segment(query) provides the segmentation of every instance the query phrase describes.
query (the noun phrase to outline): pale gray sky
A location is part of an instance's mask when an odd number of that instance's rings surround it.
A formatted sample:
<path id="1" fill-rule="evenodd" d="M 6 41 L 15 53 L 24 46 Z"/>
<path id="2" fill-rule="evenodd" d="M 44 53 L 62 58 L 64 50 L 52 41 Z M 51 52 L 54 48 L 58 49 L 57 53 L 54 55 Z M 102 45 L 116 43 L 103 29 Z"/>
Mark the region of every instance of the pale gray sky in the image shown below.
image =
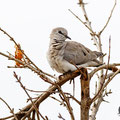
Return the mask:
<path id="1" fill-rule="evenodd" d="M 51 31 L 54 27 L 65 27 L 68 31 L 68 33 L 72 40 L 80 42 L 91 49 L 96 51 L 96 47 L 94 46 L 89 33 L 89 30 L 68 11 L 69 8 L 82 19 L 84 20 L 84 17 L 80 7 L 77 4 L 79 0 L 18 0 L 0 0 L 0 27 L 7 31 L 16 41 L 16 42 L 20 43 L 22 48 L 31 59 L 44 71 L 53 74 L 57 73 L 50 68 L 46 59 L 46 53 L 48 48 L 49 40 L 49 35 Z M 41 79 L 28 69 L 22 70 L 24 69 L 9 69 L 6 67 L 16 64 L 0 55 L 0 95 L 11 107 L 15 109 L 15 112 L 26 105 L 27 96 L 19 85 L 13 76 L 13 70 L 22 78 L 22 83 L 28 88 L 36 90 L 46 90 L 50 84 L 44 83 Z M 117 5 L 114 12 L 111 20 L 108 26 L 102 35 L 103 51 L 104 53 L 108 53 L 109 45 L 109 35 L 111 35 L 111 39 L 112 43 L 111 48 L 111 63 L 116 62 L 120 62 L 120 56 L 119 52 L 120 50 L 119 43 L 120 37 L 119 33 L 120 29 L 120 1 L 117 1 Z M 89 17 L 92 23 L 93 29 L 98 32 L 104 26 L 114 4 L 114 0 L 86 0 L 83 2 L 87 3 L 86 8 Z M 120 100 L 119 75 L 110 83 L 111 84 L 107 87 L 112 89 L 113 93 L 108 97 L 104 98 L 110 102 L 110 103 L 103 102 L 100 107 L 100 109 L 97 115 L 97 120 L 107 120 L 105 119 L 114 120 L 119 120 L 118 112 L 118 108 L 120 105 Z M 56 102 L 50 99 L 42 103 L 40 107 L 40 111 L 43 115 L 47 115 L 51 120 L 57 120 L 59 111 L 66 119 L 70 119 L 69 116 L 68 111 L 60 106 Z M 5 53 L 8 51 L 14 54 L 15 49 L 14 48 L 14 44 L 0 31 L 0 51 Z M 8 109 L 0 100 L 0 117 L 4 117 L 10 113 Z M 76 120 L 79 119 L 79 107 L 73 102 L 74 109 Z M 79 80 L 77 80 L 76 85 L 76 96 L 79 100 L 80 91 L 79 93 Z M 63 90 L 68 91 L 72 91 L 71 87 L 68 83 L 63 86 Z M 94 92 L 92 88 L 96 80 L 92 80 L 91 85 L 92 93 Z M 107 61 L 107 55 L 105 60 Z M 31 94 L 34 96 L 37 94 Z"/>

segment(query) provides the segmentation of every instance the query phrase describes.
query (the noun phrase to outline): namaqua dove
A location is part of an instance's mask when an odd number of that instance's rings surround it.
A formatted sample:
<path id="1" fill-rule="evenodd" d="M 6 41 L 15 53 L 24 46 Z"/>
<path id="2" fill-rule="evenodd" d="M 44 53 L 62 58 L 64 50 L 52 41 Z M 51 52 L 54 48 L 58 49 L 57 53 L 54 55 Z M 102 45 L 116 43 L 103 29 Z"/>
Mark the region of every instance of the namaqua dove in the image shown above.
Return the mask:
<path id="1" fill-rule="evenodd" d="M 102 65 L 102 63 L 96 59 L 104 54 L 103 53 L 95 51 L 91 51 L 91 50 L 80 43 L 73 41 L 66 41 L 66 39 L 71 39 L 68 35 L 68 33 L 66 29 L 61 27 L 56 27 L 58 28 L 53 29 L 50 35 L 50 39 L 49 48 L 47 54 L 47 58 L 50 65 L 52 69 L 53 69 L 60 73 L 64 73 L 69 71 L 73 71 L 77 69 L 76 66 L 79 67 L 96 67 Z"/>

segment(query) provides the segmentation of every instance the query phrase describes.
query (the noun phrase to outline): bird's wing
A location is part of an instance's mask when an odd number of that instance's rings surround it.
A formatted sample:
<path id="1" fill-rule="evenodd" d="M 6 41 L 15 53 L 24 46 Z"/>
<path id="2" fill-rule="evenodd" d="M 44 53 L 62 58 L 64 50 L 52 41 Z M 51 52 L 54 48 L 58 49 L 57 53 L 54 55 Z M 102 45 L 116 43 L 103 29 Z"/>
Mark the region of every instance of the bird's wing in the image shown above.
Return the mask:
<path id="1" fill-rule="evenodd" d="M 64 50 L 63 58 L 69 62 L 73 63 L 77 65 L 80 65 L 96 59 L 97 59 L 98 56 L 96 55 L 94 51 L 92 51 L 84 46 L 84 45 L 81 44 L 73 41 L 66 41 L 66 44 Z"/>

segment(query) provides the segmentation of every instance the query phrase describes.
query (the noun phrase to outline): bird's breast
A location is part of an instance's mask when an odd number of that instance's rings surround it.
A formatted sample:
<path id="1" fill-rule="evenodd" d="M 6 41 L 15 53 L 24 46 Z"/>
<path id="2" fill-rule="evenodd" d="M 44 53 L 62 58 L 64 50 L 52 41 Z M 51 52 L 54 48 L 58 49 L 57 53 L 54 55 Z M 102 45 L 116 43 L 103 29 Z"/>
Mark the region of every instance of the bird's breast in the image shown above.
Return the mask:
<path id="1" fill-rule="evenodd" d="M 64 51 L 62 49 L 61 45 L 52 44 L 54 45 L 50 46 L 48 51 L 47 58 L 49 63 L 53 70 L 54 68 L 56 71 L 61 73 L 62 71 L 63 73 L 61 62 L 62 64 L 63 59 L 63 55 Z"/>

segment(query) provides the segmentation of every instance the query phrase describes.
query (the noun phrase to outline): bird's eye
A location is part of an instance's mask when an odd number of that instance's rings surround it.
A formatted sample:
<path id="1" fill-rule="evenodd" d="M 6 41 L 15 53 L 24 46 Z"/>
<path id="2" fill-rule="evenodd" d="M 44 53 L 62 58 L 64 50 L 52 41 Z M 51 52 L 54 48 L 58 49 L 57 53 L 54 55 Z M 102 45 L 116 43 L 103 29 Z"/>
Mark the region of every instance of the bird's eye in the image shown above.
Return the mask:
<path id="1" fill-rule="evenodd" d="M 58 33 L 63 34 L 61 31 L 58 31 Z"/>

